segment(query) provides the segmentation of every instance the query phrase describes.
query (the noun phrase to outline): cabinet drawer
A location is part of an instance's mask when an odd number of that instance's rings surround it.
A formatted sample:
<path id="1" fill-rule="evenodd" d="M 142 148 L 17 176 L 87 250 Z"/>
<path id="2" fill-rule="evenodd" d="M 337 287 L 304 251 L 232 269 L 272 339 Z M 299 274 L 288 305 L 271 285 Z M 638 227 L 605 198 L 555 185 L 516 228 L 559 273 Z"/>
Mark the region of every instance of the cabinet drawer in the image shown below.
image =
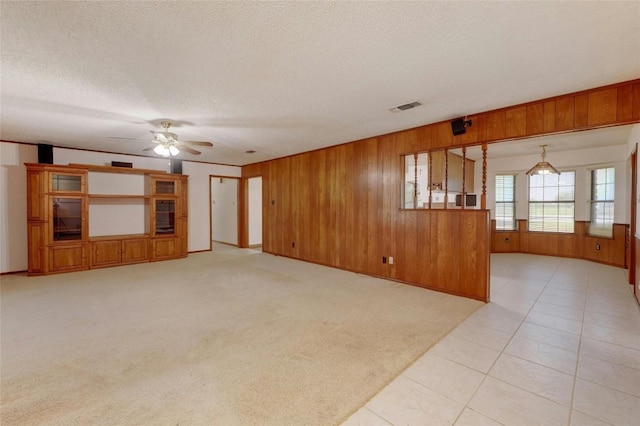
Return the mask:
<path id="1" fill-rule="evenodd" d="M 49 272 L 62 272 L 88 269 L 86 251 L 86 244 L 80 245 L 63 245 L 49 247 Z"/>
<path id="2" fill-rule="evenodd" d="M 122 240 L 122 263 L 130 263 L 145 262 L 149 260 L 148 251 L 149 244 L 149 240 L 145 238 L 141 238 L 139 239 L 128 239 Z"/>
<path id="3" fill-rule="evenodd" d="M 153 248 L 152 252 L 153 260 L 158 260 L 163 259 L 174 258 L 178 256 L 179 251 L 180 247 L 180 243 L 179 238 L 164 238 L 160 239 L 152 239 L 152 244 Z"/>
<path id="4" fill-rule="evenodd" d="M 92 242 L 92 257 L 91 266 L 96 267 L 114 265 L 120 263 L 121 259 L 121 240 L 109 240 L 105 241 L 100 241 Z"/>

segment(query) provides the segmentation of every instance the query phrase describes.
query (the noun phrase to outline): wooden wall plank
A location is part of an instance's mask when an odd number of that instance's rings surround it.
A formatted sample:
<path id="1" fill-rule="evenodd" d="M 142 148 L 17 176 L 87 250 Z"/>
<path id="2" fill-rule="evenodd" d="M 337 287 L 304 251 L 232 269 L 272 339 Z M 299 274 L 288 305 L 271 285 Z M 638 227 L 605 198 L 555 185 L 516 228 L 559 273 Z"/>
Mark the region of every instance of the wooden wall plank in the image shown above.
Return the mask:
<path id="1" fill-rule="evenodd" d="M 506 129 L 505 118 L 506 114 L 504 110 L 501 110 L 489 113 L 488 113 L 486 117 L 486 135 L 487 141 L 493 141 L 503 139 L 506 137 Z"/>
<path id="2" fill-rule="evenodd" d="M 543 128 L 545 133 L 550 133 L 555 131 L 555 112 L 556 104 L 554 100 L 551 100 L 543 103 Z"/>
<path id="3" fill-rule="evenodd" d="M 509 138 L 517 137 L 526 135 L 527 125 L 526 127 L 527 115 L 526 117 L 527 109 L 524 105 L 521 107 L 507 109 L 505 113 L 506 127 L 506 137 Z"/>
<path id="4" fill-rule="evenodd" d="M 575 125 L 575 129 L 580 129 L 588 127 L 588 107 L 589 103 L 587 94 L 583 94 L 581 95 L 575 96 L 574 102 L 575 110 L 575 116 L 574 121 Z"/>
<path id="5" fill-rule="evenodd" d="M 636 82 L 638 83 L 633 84 L 633 92 L 632 119 L 635 120 L 639 120 L 640 118 L 640 82 Z"/>
<path id="6" fill-rule="evenodd" d="M 617 88 L 609 88 L 607 89 L 601 90 L 589 93 L 588 120 L 589 126 L 595 126 L 613 123 L 616 121 L 617 104 Z"/>
<path id="7" fill-rule="evenodd" d="M 633 91 L 633 87 L 632 83 L 627 85 L 618 87 L 617 100 L 617 107 L 616 112 L 617 114 L 616 121 L 620 122 L 629 121 L 633 120 L 633 99 L 634 95 Z"/>
<path id="8" fill-rule="evenodd" d="M 540 134 L 544 132 L 544 122 L 543 107 L 543 103 L 535 103 L 527 106 L 526 115 L 527 113 L 526 122 L 526 133 L 529 135 L 535 135 Z"/>
<path id="9" fill-rule="evenodd" d="M 566 96 L 556 100 L 555 111 L 555 131 L 565 131 L 570 130 L 574 127 L 575 113 L 575 103 L 573 96 Z"/>

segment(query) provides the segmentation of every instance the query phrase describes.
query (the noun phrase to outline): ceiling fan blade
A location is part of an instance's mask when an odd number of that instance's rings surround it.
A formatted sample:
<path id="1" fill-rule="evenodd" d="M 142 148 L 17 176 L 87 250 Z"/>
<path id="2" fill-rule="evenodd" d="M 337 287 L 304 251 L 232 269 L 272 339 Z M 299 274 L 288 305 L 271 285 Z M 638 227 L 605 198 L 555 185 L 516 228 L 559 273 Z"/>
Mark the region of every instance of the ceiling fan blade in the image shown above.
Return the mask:
<path id="1" fill-rule="evenodd" d="M 152 144 L 154 145 L 150 145 L 143 149 L 141 150 L 144 151 L 150 151 L 154 149 L 158 145 L 156 144 Z"/>
<path id="2" fill-rule="evenodd" d="M 179 148 L 179 149 L 192 154 L 195 155 L 200 155 L 201 153 L 201 152 L 189 147 L 185 145 L 181 145 Z"/>
<path id="3" fill-rule="evenodd" d="M 182 141 L 182 143 L 185 143 L 196 146 L 204 146 L 211 147 L 214 145 L 210 142 L 206 141 Z"/>
<path id="4" fill-rule="evenodd" d="M 108 137 L 109 139 L 122 140 L 134 140 L 139 141 L 144 140 L 142 141 L 147 141 L 148 139 L 131 138 L 121 137 Z"/>

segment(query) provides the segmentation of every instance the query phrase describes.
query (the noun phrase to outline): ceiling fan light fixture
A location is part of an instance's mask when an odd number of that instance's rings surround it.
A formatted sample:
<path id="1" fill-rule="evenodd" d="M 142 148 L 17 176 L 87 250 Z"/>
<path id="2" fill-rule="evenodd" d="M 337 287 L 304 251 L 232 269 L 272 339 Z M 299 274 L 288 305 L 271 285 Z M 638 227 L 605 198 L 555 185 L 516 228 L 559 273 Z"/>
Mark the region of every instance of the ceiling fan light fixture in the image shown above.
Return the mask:
<path id="1" fill-rule="evenodd" d="M 526 172 L 527 175 L 537 175 L 556 174 L 560 175 L 560 172 L 548 162 L 545 161 L 546 153 L 546 145 L 539 145 L 542 149 L 542 161 L 538 163 Z"/>
<path id="2" fill-rule="evenodd" d="M 180 152 L 178 148 L 176 146 L 168 144 L 158 144 L 153 150 L 155 153 L 164 157 L 177 156 Z"/>

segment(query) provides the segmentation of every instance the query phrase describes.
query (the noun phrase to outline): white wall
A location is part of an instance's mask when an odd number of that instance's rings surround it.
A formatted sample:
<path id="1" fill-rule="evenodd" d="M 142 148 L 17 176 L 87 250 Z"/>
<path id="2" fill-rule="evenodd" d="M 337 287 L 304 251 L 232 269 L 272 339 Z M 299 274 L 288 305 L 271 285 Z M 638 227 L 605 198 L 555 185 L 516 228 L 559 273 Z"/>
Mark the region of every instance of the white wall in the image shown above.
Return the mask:
<path id="1" fill-rule="evenodd" d="M 262 244 L 262 177 L 248 178 L 248 243 L 250 245 L 257 245 Z"/>
<path id="2" fill-rule="evenodd" d="M 0 273 L 20 271 L 26 270 L 28 266 L 27 249 L 26 201 L 26 169 L 23 163 L 38 163 L 37 146 L 4 142 L 0 143 Z M 189 176 L 189 251 L 209 250 L 210 246 L 209 237 L 210 233 L 209 210 L 209 175 L 241 176 L 241 167 L 190 162 L 183 160 L 183 173 Z M 54 164 L 66 165 L 70 163 L 101 165 L 110 165 L 112 161 L 132 162 L 134 167 L 169 172 L 171 163 L 166 159 L 102 153 L 61 148 L 53 148 Z"/>
<path id="3" fill-rule="evenodd" d="M 547 153 L 547 160 L 560 171 L 576 171 L 575 221 L 590 221 L 590 187 L 591 183 L 590 170 L 599 167 L 616 167 L 616 187 L 614 213 L 614 223 L 628 223 L 627 188 L 627 145 L 616 145 L 618 146 L 602 147 L 568 151 Z M 492 219 L 494 218 L 495 194 L 495 175 L 502 173 L 511 173 L 516 174 L 516 219 L 528 219 L 528 182 L 526 171 L 540 160 L 540 155 L 527 155 L 514 157 L 491 159 L 487 159 L 487 205 L 491 210 Z"/>
<path id="4" fill-rule="evenodd" d="M 26 168 L 23 163 L 37 163 L 38 158 L 36 145 L 28 145 L 0 142 L 0 273 L 28 270 L 27 245 L 27 230 L 26 207 L 27 202 L 26 179 Z"/>
<path id="5" fill-rule="evenodd" d="M 201 251 L 210 249 L 210 236 L 211 228 L 209 212 L 209 194 L 210 175 L 234 177 L 241 177 L 241 168 L 234 166 L 218 165 L 183 161 L 183 173 L 189 176 L 189 251 Z"/>
<path id="6" fill-rule="evenodd" d="M 212 241 L 221 242 L 234 245 L 238 245 L 238 196 L 239 180 L 235 178 L 227 178 L 211 177 L 212 223 Z"/>

